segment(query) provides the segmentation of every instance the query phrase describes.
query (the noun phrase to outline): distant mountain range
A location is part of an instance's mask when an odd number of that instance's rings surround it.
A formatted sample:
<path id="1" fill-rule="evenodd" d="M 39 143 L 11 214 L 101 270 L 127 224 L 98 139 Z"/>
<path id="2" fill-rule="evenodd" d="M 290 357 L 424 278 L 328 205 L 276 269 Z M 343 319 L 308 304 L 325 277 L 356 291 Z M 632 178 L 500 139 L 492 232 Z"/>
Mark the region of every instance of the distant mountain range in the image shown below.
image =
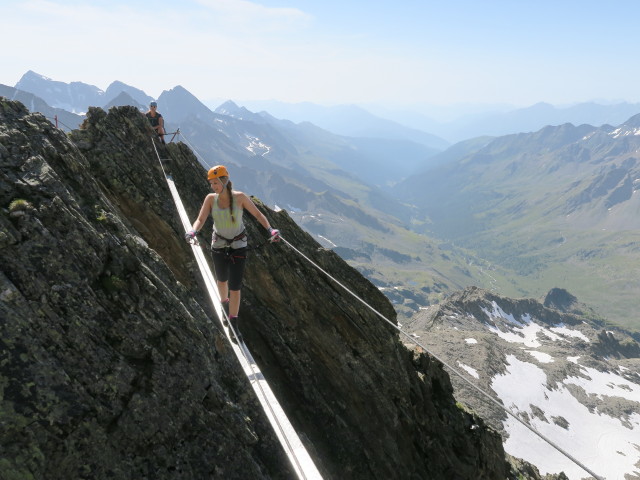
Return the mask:
<path id="1" fill-rule="evenodd" d="M 16 88 L 0 84 L 0 95 L 9 99 L 19 101 L 25 105 L 31 112 L 40 112 L 55 125 L 62 129 L 69 131 L 78 127 L 83 120 L 83 116 L 75 114 L 61 108 L 52 107 L 39 97 L 31 93 L 16 89 Z"/>
<path id="2" fill-rule="evenodd" d="M 327 107 L 309 103 L 301 103 L 293 104 L 275 101 L 237 101 L 242 105 L 255 111 L 264 110 L 279 118 L 284 118 L 297 122 L 308 121 L 330 131 L 344 135 L 369 137 L 386 136 L 401 126 L 404 130 L 398 135 L 420 142 L 420 135 L 409 137 L 406 129 L 416 132 L 427 132 L 449 145 L 480 136 L 498 136 L 526 132 L 534 132 L 546 126 L 557 126 L 568 122 L 576 125 L 587 124 L 597 126 L 608 124 L 617 125 L 634 115 L 640 113 L 640 103 L 630 103 L 622 102 L 610 105 L 587 102 L 565 107 L 560 107 L 545 103 L 539 103 L 525 108 L 517 108 L 505 106 L 495 107 L 487 106 L 483 111 L 479 106 L 474 113 L 458 114 L 454 120 L 438 120 L 434 117 L 415 111 L 373 107 L 369 110 L 355 106 L 335 106 Z M 441 143 L 430 143 L 423 136 L 425 144 L 444 150 Z M 417 106 L 416 109 L 429 110 L 429 108 Z"/>
<path id="3" fill-rule="evenodd" d="M 469 142 L 436 167 L 404 180 L 396 189 L 400 198 L 415 207 L 413 223 L 418 231 L 435 236 L 450 244 L 472 250 L 482 258 L 515 272 L 516 284 L 495 286 L 511 295 L 540 293 L 555 286 L 564 285 L 609 318 L 640 330 L 640 323 L 636 314 L 640 297 L 640 288 L 636 280 L 640 259 L 640 201 L 637 192 L 640 185 L 640 114 L 617 126 L 564 125 L 544 128 L 536 132 L 508 135 L 473 144 Z"/>
<path id="4" fill-rule="evenodd" d="M 127 85 L 119 81 L 115 81 L 104 91 L 95 86 L 80 82 L 72 82 L 68 84 L 45 77 L 32 71 L 28 71 L 21 78 L 15 86 L 16 89 L 34 94 L 45 101 L 48 105 L 75 113 L 85 113 L 89 106 L 106 106 L 123 92 L 127 94 L 138 104 L 147 106 L 152 98 L 139 89 Z"/>
<path id="5" fill-rule="evenodd" d="M 322 106 L 307 102 L 294 104 L 273 101 L 257 102 L 245 102 L 252 111 L 267 111 L 272 115 L 298 123 L 309 122 L 331 132 L 350 137 L 375 138 L 381 138 L 412 141 L 439 150 L 443 150 L 449 146 L 449 142 L 427 131 L 407 126 L 400 120 L 394 121 L 377 116 L 356 105 L 343 105 L 328 107 Z M 237 102 L 244 105 L 244 102 Z"/>
<path id="6" fill-rule="evenodd" d="M 557 126 L 568 122 L 576 125 L 587 124 L 595 126 L 617 125 L 634 115 L 640 113 L 640 103 L 621 102 L 609 105 L 587 102 L 565 107 L 559 107 L 543 102 L 524 108 L 515 108 L 502 105 L 499 109 L 487 107 L 486 111 L 481 110 L 465 115 L 460 114 L 453 120 L 438 120 L 416 111 L 385 109 L 377 109 L 378 114 L 355 105 L 322 106 L 308 102 L 290 103 L 275 101 L 254 101 L 247 100 L 234 102 L 252 112 L 266 112 L 274 117 L 298 123 L 308 122 L 338 135 L 357 138 L 409 141 L 427 147 L 433 151 L 443 151 L 454 143 L 480 136 L 500 136 L 515 133 L 534 132 L 546 126 Z M 153 98 L 141 90 L 118 81 L 112 82 L 104 92 L 97 87 L 80 82 L 63 83 L 48 78 L 29 70 L 14 87 L 20 90 L 35 94 L 53 107 L 61 108 L 74 113 L 84 113 L 88 105 L 106 106 L 123 91 L 133 99 L 135 104 L 147 106 Z M 198 100 L 206 110 L 214 110 L 225 101 L 215 106 L 207 106 Z"/>
<path id="7" fill-rule="evenodd" d="M 235 183 L 270 204 L 288 210 L 298 223 L 361 270 L 396 302 L 396 308 L 406 316 L 439 299 L 446 293 L 471 285 L 493 288 L 510 296 L 537 295 L 559 285 L 567 288 L 613 320 L 640 329 L 634 314 L 640 295 L 635 279 L 637 215 L 635 193 L 637 182 L 635 119 L 614 126 L 566 125 L 545 127 L 532 133 L 476 137 L 439 151 L 417 141 L 398 138 L 416 133 L 352 107 L 333 111 L 348 128 L 351 113 L 360 119 L 355 123 L 363 136 L 372 125 L 388 125 L 389 133 L 373 137 L 337 135 L 312 123 L 279 119 L 265 111 L 256 113 L 233 102 L 224 102 L 213 111 L 180 85 L 157 98 L 169 131 L 180 129 L 183 138 L 191 144 L 205 167 L 220 163 L 236 166 Z M 35 95 L 5 86 L 9 95 L 23 95 L 27 103 L 40 111 L 71 103 L 78 112 L 88 109 L 81 99 L 92 98 L 102 106 L 130 104 L 144 110 L 150 98 L 141 90 L 114 81 L 106 92 L 79 82 L 65 85 L 29 71 L 18 84 L 46 94 L 54 107 L 35 102 Z M 530 110 L 550 113 L 559 110 L 542 106 Z M 79 124 L 83 116 L 71 116 L 66 122 Z M 612 272 L 609 263 L 621 266 Z M 574 268 L 563 268 L 569 261 Z"/>
<path id="8" fill-rule="evenodd" d="M 462 119 L 450 125 L 452 133 L 456 138 L 463 139 L 483 135 L 500 136 L 514 133 L 535 132 L 547 126 L 558 126 L 568 123 L 578 126 L 585 124 L 596 126 L 611 125 L 617 125 L 625 121 L 630 117 L 640 113 L 640 103 L 621 103 L 610 105 L 602 105 L 591 102 L 587 102 L 568 107 L 560 108 L 547 103 L 538 103 L 529 107 L 516 109 L 508 112 L 483 115 L 468 119 Z"/>

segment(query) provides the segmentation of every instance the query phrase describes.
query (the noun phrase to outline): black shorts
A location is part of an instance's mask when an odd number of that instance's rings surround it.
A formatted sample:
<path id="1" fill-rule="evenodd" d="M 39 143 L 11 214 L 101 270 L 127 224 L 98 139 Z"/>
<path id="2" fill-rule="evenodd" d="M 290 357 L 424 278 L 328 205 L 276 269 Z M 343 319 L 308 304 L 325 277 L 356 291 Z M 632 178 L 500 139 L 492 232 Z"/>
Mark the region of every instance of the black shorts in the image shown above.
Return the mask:
<path id="1" fill-rule="evenodd" d="M 214 248 L 212 251 L 212 258 L 215 272 L 216 280 L 220 282 L 229 282 L 229 290 L 241 290 L 244 270 L 247 254 L 247 248 L 234 249 L 228 248 Z"/>

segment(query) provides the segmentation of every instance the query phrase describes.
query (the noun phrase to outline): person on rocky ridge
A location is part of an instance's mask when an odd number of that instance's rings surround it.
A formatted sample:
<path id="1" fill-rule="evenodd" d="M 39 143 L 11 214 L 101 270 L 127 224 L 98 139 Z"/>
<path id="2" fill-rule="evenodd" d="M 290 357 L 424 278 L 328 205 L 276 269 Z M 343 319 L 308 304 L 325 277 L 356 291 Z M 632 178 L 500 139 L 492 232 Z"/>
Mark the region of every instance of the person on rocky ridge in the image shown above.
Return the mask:
<path id="1" fill-rule="evenodd" d="M 200 229 L 210 214 L 214 223 L 213 235 L 211 247 L 212 251 L 212 257 L 218 289 L 223 306 L 238 337 L 242 338 L 238 327 L 238 318 L 244 269 L 247 256 L 247 237 L 243 220 L 243 214 L 245 210 L 255 217 L 258 221 L 269 233 L 269 242 L 279 241 L 279 231 L 271 227 L 268 220 L 245 193 L 238 191 L 233 191 L 227 168 L 223 164 L 211 168 L 208 172 L 207 178 L 214 193 L 208 194 L 205 198 L 198 216 L 194 222 L 190 231 L 185 234 L 185 239 L 189 242 L 193 242 Z M 231 339 L 236 342 L 232 333 Z"/>
<path id="2" fill-rule="evenodd" d="M 157 102 L 151 101 L 149 106 L 149 110 L 145 114 L 150 123 L 152 127 L 157 133 L 160 140 L 162 144 L 165 144 L 164 136 L 165 132 L 164 127 L 164 121 L 163 117 L 157 110 Z"/>

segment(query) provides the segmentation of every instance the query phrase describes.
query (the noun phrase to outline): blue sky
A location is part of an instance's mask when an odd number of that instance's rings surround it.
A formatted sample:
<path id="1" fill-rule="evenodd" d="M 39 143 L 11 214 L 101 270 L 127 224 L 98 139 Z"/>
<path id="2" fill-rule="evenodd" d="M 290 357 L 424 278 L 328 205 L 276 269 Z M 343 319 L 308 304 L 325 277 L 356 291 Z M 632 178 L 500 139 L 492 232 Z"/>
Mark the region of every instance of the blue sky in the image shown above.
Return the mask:
<path id="1" fill-rule="evenodd" d="M 28 69 L 62 82 L 81 81 L 105 89 L 114 79 L 138 87 L 153 97 L 180 84 L 201 99 L 275 100 L 324 104 L 373 104 L 396 106 L 426 104 L 443 105 L 467 103 L 527 106 L 541 101 L 562 105 L 591 100 L 640 102 L 640 64 L 637 60 L 639 34 L 640 1 L 623 0 L 613 3 L 565 0 L 458 1 L 402 0 L 389 1 L 371 0 L 180 0 L 176 1 L 94 0 L 3 0 L 0 16 L 5 43 L 1 55 L 0 83 L 13 86 Z"/>

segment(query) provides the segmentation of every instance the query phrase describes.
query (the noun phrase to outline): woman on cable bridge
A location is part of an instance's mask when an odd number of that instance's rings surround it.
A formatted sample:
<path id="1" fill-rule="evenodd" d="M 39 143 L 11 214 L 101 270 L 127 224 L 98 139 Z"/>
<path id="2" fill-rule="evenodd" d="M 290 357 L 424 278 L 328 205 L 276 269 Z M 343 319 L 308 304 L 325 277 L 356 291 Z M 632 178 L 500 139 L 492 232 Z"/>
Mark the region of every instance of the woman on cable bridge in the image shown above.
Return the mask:
<path id="1" fill-rule="evenodd" d="M 244 269 L 247 256 L 247 237 L 243 220 L 243 214 L 245 210 L 255 217 L 262 226 L 269 231 L 270 241 L 279 241 L 279 231 L 271 227 L 268 220 L 245 193 L 238 191 L 233 191 L 227 168 L 223 164 L 209 169 L 207 178 L 214 193 L 208 194 L 205 198 L 198 217 L 194 222 L 191 230 L 185 234 L 185 240 L 192 242 L 211 213 L 214 224 L 212 243 L 212 257 L 218 289 L 223 306 L 237 335 L 241 340 L 241 335 L 238 328 L 238 318 Z M 235 342 L 233 333 L 230 338 Z"/>

